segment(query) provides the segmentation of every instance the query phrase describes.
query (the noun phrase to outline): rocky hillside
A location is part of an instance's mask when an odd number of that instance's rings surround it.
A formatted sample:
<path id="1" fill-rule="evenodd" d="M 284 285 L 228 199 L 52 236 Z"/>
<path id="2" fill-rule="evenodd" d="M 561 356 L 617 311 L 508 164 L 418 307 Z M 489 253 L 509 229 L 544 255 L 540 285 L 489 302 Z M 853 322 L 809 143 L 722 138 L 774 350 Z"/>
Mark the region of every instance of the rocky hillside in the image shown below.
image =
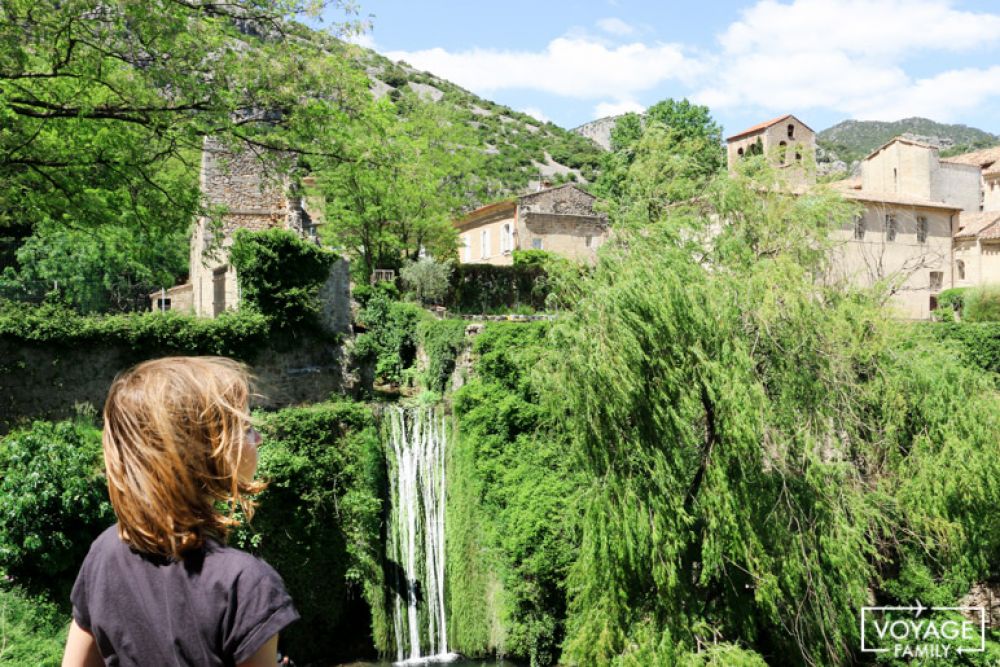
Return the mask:
<path id="1" fill-rule="evenodd" d="M 569 181 L 590 182 L 596 177 L 601 148 L 582 136 L 549 122 L 542 122 L 528 115 L 480 97 L 450 82 L 427 72 L 420 71 L 403 62 L 394 62 L 373 51 L 359 48 L 357 59 L 370 79 L 373 93 L 377 96 L 397 96 L 407 89 L 416 93 L 426 101 L 451 106 L 460 118 L 476 129 L 482 150 L 487 154 L 486 174 L 497 185 L 488 197 L 493 198 L 519 193 L 535 188 L 540 182 L 548 182 L 554 185 Z"/>
<path id="2" fill-rule="evenodd" d="M 952 155 L 1000 143 L 1000 137 L 981 130 L 963 125 L 949 125 L 922 118 L 915 117 L 892 122 L 847 120 L 818 133 L 817 138 L 819 152 L 818 157 L 822 172 L 854 171 L 860 160 L 876 148 L 893 138 L 902 135 L 912 139 L 940 146 L 942 156 Z"/>

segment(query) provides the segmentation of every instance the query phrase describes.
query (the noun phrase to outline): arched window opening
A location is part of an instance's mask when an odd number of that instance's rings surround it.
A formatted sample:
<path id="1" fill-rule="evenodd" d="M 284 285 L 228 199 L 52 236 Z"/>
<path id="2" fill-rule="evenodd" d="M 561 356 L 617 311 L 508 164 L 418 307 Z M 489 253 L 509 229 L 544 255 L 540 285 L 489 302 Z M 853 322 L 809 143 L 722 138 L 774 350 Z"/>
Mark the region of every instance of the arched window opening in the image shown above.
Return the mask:
<path id="1" fill-rule="evenodd" d="M 744 150 L 742 147 L 738 149 L 737 153 L 740 158 L 742 158 L 744 155 Z"/>
<path id="2" fill-rule="evenodd" d="M 787 160 L 787 143 L 784 141 L 780 141 L 779 144 L 778 158 L 780 163 L 784 164 Z"/>
<path id="3" fill-rule="evenodd" d="M 955 268 L 958 274 L 958 280 L 965 280 L 965 262 L 960 259 L 955 264 Z"/>
<path id="4" fill-rule="evenodd" d="M 787 129 L 787 137 L 790 139 L 794 139 L 794 124 L 788 124 Z"/>

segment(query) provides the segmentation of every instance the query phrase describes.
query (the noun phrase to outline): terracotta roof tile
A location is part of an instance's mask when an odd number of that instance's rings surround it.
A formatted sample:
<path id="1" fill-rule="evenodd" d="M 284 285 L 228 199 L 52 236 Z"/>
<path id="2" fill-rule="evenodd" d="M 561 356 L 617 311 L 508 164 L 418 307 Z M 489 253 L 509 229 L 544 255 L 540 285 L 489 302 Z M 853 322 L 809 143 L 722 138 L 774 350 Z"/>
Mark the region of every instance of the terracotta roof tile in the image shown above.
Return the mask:
<path id="1" fill-rule="evenodd" d="M 1000 238 L 1000 227 L 996 224 L 1000 219 L 1000 211 L 991 211 L 989 212 L 964 212 L 960 214 L 958 230 L 953 237 L 957 238 Z"/>
<path id="2" fill-rule="evenodd" d="M 996 163 L 1000 162 L 1000 146 L 988 148 L 941 159 L 945 162 L 978 166 L 985 169 L 990 167 Z"/>
<path id="3" fill-rule="evenodd" d="M 959 207 L 942 202 L 923 199 L 902 194 L 878 191 L 870 191 L 839 188 L 845 196 L 852 199 L 874 203 L 882 203 L 916 207 L 943 209 L 953 211 L 961 211 Z"/>

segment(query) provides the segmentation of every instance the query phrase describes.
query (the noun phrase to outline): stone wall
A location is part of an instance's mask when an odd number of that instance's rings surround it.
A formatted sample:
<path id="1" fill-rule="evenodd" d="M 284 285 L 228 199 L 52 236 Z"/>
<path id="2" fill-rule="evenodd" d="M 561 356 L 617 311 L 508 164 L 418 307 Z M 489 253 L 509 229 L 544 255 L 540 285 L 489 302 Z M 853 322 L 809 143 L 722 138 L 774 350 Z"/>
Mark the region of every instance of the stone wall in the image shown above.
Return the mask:
<path id="1" fill-rule="evenodd" d="M 596 199 L 591 195 L 583 191 L 574 185 L 570 184 L 553 188 L 525 195 L 518 198 L 518 213 L 519 217 L 526 213 L 541 213 L 588 216 L 594 215 L 593 206 Z"/>
<path id="2" fill-rule="evenodd" d="M 116 374 L 145 359 L 124 346 L 104 345 L 72 347 L 50 344 L 31 344 L 0 337 L 0 433 L 5 433 L 18 422 L 39 419 L 53 420 L 72 417 L 75 403 L 89 403 L 101 410 L 109 388 Z M 332 394 L 352 389 L 345 380 L 346 361 L 342 346 L 316 340 L 299 339 L 294 347 L 270 347 L 259 351 L 249 363 L 258 381 L 258 391 L 264 396 L 263 407 L 269 409 L 328 400 Z"/>
<path id="3" fill-rule="evenodd" d="M 519 219 L 518 234 L 519 247 L 523 249 L 531 249 L 535 247 L 534 242 L 538 238 L 542 249 L 577 261 L 596 262 L 596 251 L 608 239 L 609 227 L 603 219 L 592 215 L 572 215 L 537 213 L 526 213 Z"/>

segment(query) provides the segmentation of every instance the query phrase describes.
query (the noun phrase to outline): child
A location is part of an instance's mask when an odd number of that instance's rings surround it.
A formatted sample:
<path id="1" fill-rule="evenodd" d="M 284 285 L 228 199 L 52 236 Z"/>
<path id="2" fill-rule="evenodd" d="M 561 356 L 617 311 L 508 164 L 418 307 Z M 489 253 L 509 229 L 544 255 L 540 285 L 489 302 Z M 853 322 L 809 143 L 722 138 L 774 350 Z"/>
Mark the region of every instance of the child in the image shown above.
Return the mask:
<path id="1" fill-rule="evenodd" d="M 104 411 L 103 446 L 110 498 L 119 522 L 96 538 L 83 564 L 71 594 L 73 617 L 62 665 L 237 665 L 274 667 L 277 660 L 277 633 L 299 617 L 279 575 L 261 560 L 223 544 L 230 528 L 238 523 L 232 513 L 238 505 L 249 518 L 254 507 L 249 497 L 265 487 L 254 479 L 260 435 L 251 425 L 249 412 L 250 384 L 245 367 L 231 360 L 214 357 L 172 357 L 144 362 L 118 376 L 111 386 Z"/>

